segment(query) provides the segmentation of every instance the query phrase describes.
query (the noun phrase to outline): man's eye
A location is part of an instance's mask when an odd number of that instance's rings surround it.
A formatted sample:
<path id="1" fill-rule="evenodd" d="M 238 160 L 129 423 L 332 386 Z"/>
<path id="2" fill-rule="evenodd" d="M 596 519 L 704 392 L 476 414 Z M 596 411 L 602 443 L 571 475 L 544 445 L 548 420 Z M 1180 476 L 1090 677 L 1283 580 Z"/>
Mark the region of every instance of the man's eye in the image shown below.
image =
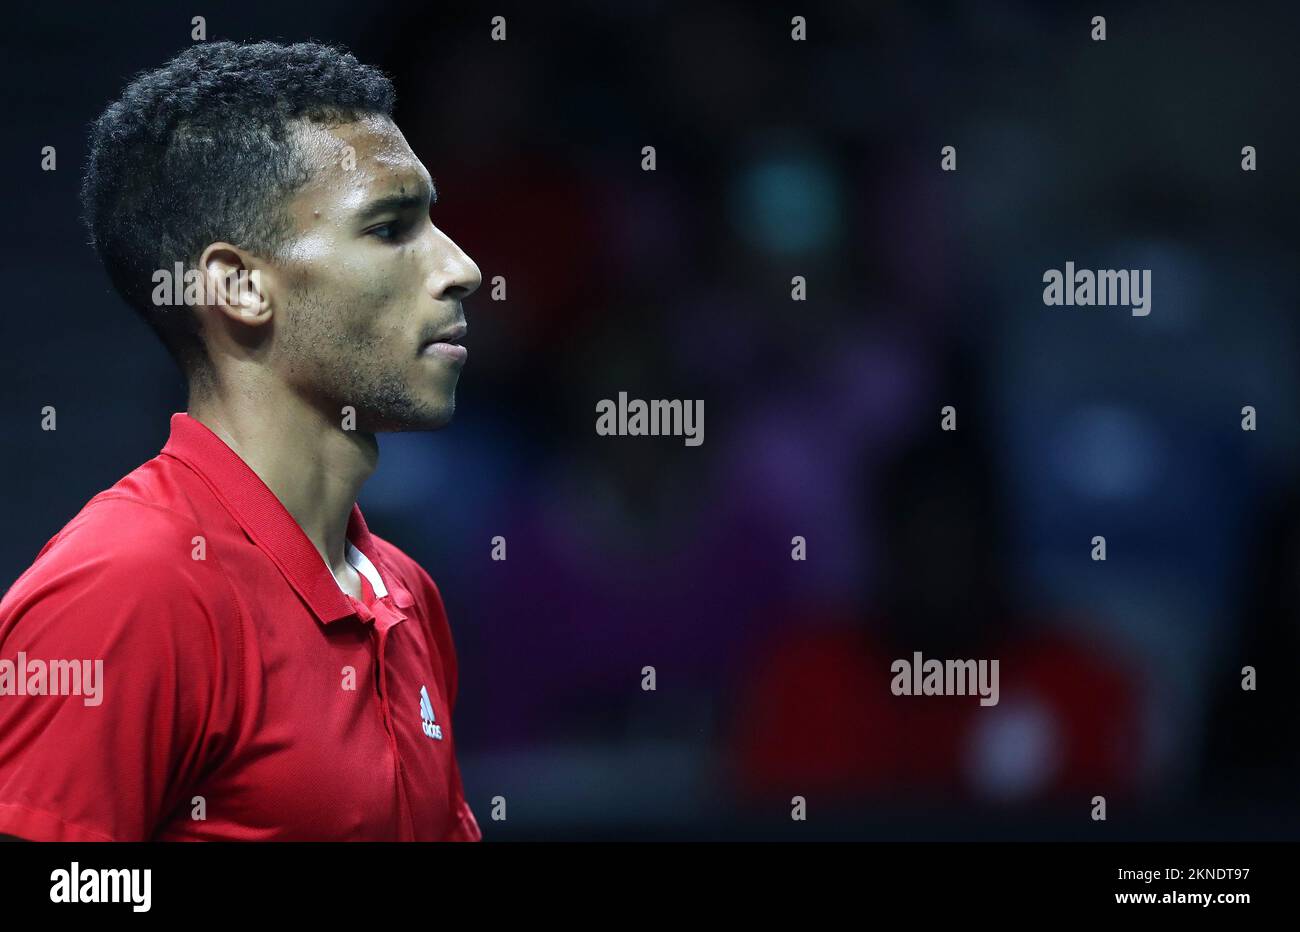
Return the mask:
<path id="1" fill-rule="evenodd" d="M 373 235 L 382 240 L 392 240 L 400 238 L 405 226 L 395 221 L 376 226 L 367 231 L 368 235 Z"/>

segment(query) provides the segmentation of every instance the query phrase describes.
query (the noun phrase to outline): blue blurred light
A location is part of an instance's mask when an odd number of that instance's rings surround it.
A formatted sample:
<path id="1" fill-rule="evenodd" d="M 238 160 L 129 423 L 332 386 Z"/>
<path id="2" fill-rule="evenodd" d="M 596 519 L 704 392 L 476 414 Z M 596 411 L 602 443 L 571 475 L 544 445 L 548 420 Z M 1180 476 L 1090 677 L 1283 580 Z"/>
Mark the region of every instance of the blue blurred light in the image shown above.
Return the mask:
<path id="1" fill-rule="evenodd" d="M 1140 497 L 1150 490 L 1159 472 L 1159 464 L 1163 458 L 1158 433 L 1146 418 L 1133 411 L 1111 406 L 1094 406 L 1081 409 L 1067 418 L 1063 425 L 1056 462 L 1066 484 L 1082 497 L 1096 499 L 1128 499 Z"/>
<path id="2" fill-rule="evenodd" d="M 823 251 L 839 239 L 841 222 L 839 185 L 825 162 L 819 158 L 803 155 L 784 155 L 762 159 L 744 171 L 737 184 L 733 201 L 734 223 L 750 244 L 763 252 L 782 255 Z"/>

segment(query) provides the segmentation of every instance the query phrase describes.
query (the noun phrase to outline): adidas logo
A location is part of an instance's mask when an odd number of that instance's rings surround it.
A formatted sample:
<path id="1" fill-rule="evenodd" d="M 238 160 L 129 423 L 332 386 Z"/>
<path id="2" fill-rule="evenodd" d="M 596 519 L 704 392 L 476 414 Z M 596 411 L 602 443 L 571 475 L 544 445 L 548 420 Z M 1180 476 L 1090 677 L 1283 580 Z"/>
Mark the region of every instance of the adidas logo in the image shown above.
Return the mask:
<path id="1" fill-rule="evenodd" d="M 438 740 L 443 738 L 441 726 L 436 723 L 433 708 L 426 688 L 422 684 L 420 706 L 423 732 L 429 737 Z"/>

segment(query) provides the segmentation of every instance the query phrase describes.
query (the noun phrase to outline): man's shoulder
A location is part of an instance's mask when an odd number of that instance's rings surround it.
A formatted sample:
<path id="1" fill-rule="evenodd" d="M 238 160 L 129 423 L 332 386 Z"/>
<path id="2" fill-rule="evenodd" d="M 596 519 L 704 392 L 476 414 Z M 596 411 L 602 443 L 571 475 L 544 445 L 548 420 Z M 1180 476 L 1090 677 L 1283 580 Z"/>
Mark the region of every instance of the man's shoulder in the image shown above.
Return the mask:
<path id="1" fill-rule="evenodd" d="M 161 595 L 203 584 L 216 570 L 207 558 L 206 534 L 193 503 L 193 489 L 182 488 L 186 480 L 176 472 L 186 467 L 157 456 L 91 498 L 41 549 L 32 563 L 14 583 L 4 598 L 7 604 L 16 591 L 31 593 L 45 589 L 73 590 L 93 586 L 139 585 Z"/>
<path id="2" fill-rule="evenodd" d="M 191 497 L 177 489 L 176 466 L 169 464 L 166 458 L 158 457 L 139 467 L 110 487 L 92 497 L 82 508 L 51 540 L 45 549 L 64 547 L 71 550 L 90 549 L 124 562 L 162 560 L 168 563 L 177 554 L 180 544 L 200 534 L 204 523 Z"/>
<path id="3" fill-rule="evenodd" d="M 158 676 L 178 671 L 195 682 L 210 682 L 237 668 L 219 658 L 240 656 L 240 625 L 230 623 L 241 611 L 233 586 L 215 553 L 219 548 L 205 544 L 204 532 L 191 516 L 148 498 L 137 497 L 119 484 L 93 497 L 49 542 L 0 600 L 0 644 L 53 656 L 88 656 L 106 658 Z"/>

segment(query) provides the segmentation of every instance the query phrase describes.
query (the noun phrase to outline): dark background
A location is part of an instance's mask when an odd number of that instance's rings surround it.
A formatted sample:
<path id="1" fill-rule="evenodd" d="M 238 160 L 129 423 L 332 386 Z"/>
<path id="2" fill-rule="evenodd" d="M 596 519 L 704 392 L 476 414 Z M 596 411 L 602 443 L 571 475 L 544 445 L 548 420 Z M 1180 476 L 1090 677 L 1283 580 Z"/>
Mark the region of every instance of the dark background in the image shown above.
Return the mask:
<path id="1" fill-rule="evenodd" d="M 190 42 L 190 16 L 205 15 L 209 38 L 338 41 L 396 79 L 399 124 L 441 191 L 433 219 L 479 263 L 485 284 L 466 304 L 474 356 L 461 379 L 456 424 L 442 433 L 383 437 L 381 464 L 360 498 L 370 526 L 425 564 L 445 596 L 462 668 L 455 727 L 467 794 L 488 838 L 1300 838 L 1296 671 L 1300 625 L 1296 236 L 1297 8 L 1290 4 L 813 3 L 446 4 L 320 0 L 309 4 L 37 4 L 6 16 L 3 372 L 0 587 L 7 586 L 87 499 L 157 452 L 186 397 L 164 350 L 109 289 L 79 223 L 76 196 L 87 125 L 137 71 L 159 65 Z M 891 696 L 889 662 L 918 650 L 930 658 L 998 658 L 1002 702 Z M 595 435 L 595 403 L 623 391 L 632 397 L 705 399 L 705 443 Z M 1152 311 L 1043 305 L 1041 274 L 1070 260 L 1082 268 L 1151 268 Z M 957 146 L 958 172 L 938 170 L 943 145 Z M 790 822 L 791 796 L 807 797 L 808 822 Z M 958 431 L 939 431 L 941 406 L 957 407 Z M 507 16 L 507 42 L 490 41 L 491 16 Z M 808 301 L 790 301 L 791 276 L 807 277 Z M 790 41 L 793 14 L 808 18 L 808 41 Z M 1243 664 L 1258 668 L 1258 691 L 1239 689 Z M 1240 170 L 1242 146 L 1257 147 L 1259 171 Z M 641 171 L 641 146 L 657 147 L 658 171 Z M 58 431 L 39 429 L 43 405 L 57 407 Z M 57 147 L 58 171 L 39 170 L 44 145 Z M 1107 797 L 1108 821 L 1090 819 L 1092 796 Z M 492 536 L 507 538 L 508 560 L 490 560 Z M 1107 41 L 1088 38 L 1096 14 L 1107 16 Z M 1093 535 L 1107 537 L 1108 560 L 1091 560 Z M 506 277 L 508 301 L 489 300 L 495 275 Z M 792 536 L 807 538 L 808 560 L 791 560 Z M 1258 409 L 1258 431 L 1240 429 L 1246 404 Z M 496 795 L 509 802 L 506 822 L 489 818 Z M 640 688 L 645 665 L 656 667 L 657 690 Z"/>

